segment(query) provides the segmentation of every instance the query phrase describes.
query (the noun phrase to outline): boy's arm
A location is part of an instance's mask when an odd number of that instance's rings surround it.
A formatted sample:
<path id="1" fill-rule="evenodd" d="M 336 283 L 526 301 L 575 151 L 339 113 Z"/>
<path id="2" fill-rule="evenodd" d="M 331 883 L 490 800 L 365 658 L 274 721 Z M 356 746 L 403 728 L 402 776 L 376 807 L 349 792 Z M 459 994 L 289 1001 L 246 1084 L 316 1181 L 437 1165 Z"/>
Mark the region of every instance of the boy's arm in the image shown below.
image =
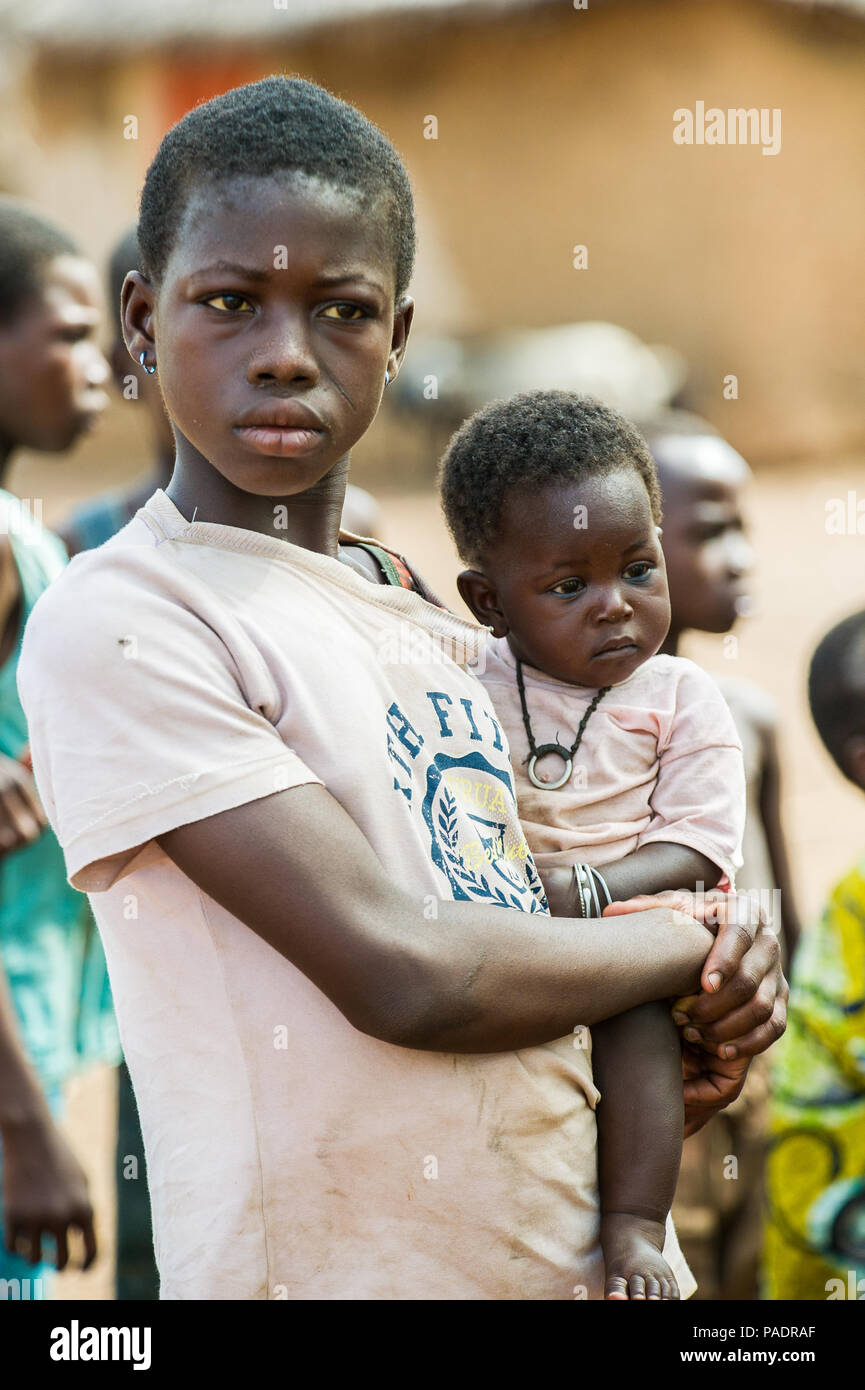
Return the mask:
<path id="1" fill-rule="evenodd" d="M 592 1028 L 592 1069 L 602 1097 L 598 1109 L 599 1181 L 601 1204 L 601 1242 L 606 1259 L 606 1298 L 676 1298 L 678 1294 L 673 1274 L 662 1257 L 668 1215 L 675 1193 L 683 1141 L 682 1066 L 678 1035 L 665 1002 L 657 1002 L 634 1009 Z"/>
<path id="2" fill-rule="evenodd" d="M 476 1053 L 526 1048 L 565 1036 L 579 1023 L 591 1024 L 639 1004 L 695 989 L 713 937 L 691 918 L 664 910 L 601 922 L 561 919 L 473 902 L 437 900 L 431 916 L 428 895 L 404 891 L 386 872 L 363 833 L 338 802 L 320 785 L 298 785 L 175 829 L 157 838 L 167 854 L 201 889 L 255 931 L 318 986 L 357 1029 L 390 1042 L 423 1050 Z M 761 980 L 770 968 L 755 942 L 756 964 Z"/>

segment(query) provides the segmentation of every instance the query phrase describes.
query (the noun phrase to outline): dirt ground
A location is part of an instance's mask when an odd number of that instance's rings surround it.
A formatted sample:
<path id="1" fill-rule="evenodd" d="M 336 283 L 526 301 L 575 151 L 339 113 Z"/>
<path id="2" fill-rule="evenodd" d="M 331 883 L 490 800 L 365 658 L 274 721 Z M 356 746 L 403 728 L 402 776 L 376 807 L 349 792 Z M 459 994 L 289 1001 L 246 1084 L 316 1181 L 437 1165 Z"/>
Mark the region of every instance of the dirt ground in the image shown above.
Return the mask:
<path id="1" fill-rule="evenodd" d="M 750 521 L 758 562 L 754 590 L 759 602 L 755 614 L 737 628 L 735 649 L 728 651 L 722 638 L 692 636 L 682 651 L 716 673 L 731 673 L 757 681 L 776 700 L 780 717 L 783 766 L 783 811 L 801 914 L 806 922 L 814 916 L 828 887 L 863 849 L 863 805 L 858 795 L 836 772 L 810 726 L 804 681 L 811 651 L 829 625 L 865 604 L 865 540 L 856 534 L 832 535 L 826 531 L 826 504 L 851 492 L 865 496 L 865 456 L 854 456 L 759 472 L 753 487 Z M 57 1297 L 107 1300 L 113 1296 L 113 1232 L 112 1157 L 114 1110 L 112 1074 L 104 1070 L 76 1082 L 70 1097 L 67 1129 L 90 1175 L 98 1213 L 103 1254 L 89 1274 L 69 1273 L 57 1280 Z M 446 602 L 463 611 L 453 582 L 459 568 L 431 489 L 409 494 L 379 494 L 384 518 L 382 539 L 408 555 Z M 44 520 L 56 524 L 72 500 L 88 495 L 118 480 L 106 457 L 110 433 L 100 449 L 89 442 L 73 465 L 30 458 L 17 465 L 6 482 L 20 497 L 44 497 Z M 128 456 L 130 474 L 140 468 L 141 452 Z"/>

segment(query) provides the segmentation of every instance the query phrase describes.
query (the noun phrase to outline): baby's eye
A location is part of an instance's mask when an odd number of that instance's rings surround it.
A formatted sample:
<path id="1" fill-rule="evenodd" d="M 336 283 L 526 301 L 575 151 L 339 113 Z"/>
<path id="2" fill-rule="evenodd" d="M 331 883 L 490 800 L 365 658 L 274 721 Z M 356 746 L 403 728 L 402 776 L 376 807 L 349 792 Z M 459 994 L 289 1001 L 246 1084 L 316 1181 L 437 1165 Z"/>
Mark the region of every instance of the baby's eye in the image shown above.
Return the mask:
<path id="1" fill-rule="evenodd" d="M 244 297 L 238 294 L 224 293 L 213 297 L 205 301 L 210 306 L 216 308 L 219 312 L 230 313 L 242 312 L 242 306 L 252 309 L 250 302 Z"/>
<path id="2" fill-rule="evenodd" d="M 650 562 L 636 562 L 625 569 L 625 576 L 630 579 L 639 580 L 643 580 L 648 578 L 654 573 L 656 566 Z"/>
<path id="3" fill-rule="evenodd" d="M 584 581 L 574 577 L 565 580 L 550 589 L 549 592 L 560 596 L 573 596 L 581 592 L 585 588 Z"/>
<path id="4" fill-rule="evenodd" d="M 342 321 L 355 321 L 369 316 L 359 305 L 347 303 L 339 303 L 327 306 L 321 313 L 326 317 L 336 318 Z"/>

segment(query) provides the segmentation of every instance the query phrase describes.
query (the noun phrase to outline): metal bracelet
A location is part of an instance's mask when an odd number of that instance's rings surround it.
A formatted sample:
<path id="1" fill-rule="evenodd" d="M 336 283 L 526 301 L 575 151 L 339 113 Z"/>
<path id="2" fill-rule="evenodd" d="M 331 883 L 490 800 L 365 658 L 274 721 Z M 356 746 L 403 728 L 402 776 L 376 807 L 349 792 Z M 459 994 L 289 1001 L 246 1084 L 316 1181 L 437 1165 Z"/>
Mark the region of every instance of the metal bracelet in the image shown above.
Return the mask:
<path id="1" fill-rule="evenodd" d="M 599 886 L 606 901 L 604 905 L 609 905 L 612 901 L 611 895 L 603 876 L 594 868 L 586 864 L 573 864 L 573 870 L 581 911 L 582 919 L 600 918 L 604 910 L 598 890 Z"/>
<path id="2" fill-rule="evenodd" d="M 600 886 L 606 899 L 606 905 L 610 905 L 612 901 L 611 895 L 605 880 L 600 872 L 592 867 L 591 872 L 593 877 Z"/>
<path id="3" fill-rule="evenodd" d="M 580 910 L 580 916 L 583 920 L 588 917 L 586 894 L 584 879 L 584 874 L 585 866 L 576 862 L 572 867 L 577 893 L 577 898 Z"/>

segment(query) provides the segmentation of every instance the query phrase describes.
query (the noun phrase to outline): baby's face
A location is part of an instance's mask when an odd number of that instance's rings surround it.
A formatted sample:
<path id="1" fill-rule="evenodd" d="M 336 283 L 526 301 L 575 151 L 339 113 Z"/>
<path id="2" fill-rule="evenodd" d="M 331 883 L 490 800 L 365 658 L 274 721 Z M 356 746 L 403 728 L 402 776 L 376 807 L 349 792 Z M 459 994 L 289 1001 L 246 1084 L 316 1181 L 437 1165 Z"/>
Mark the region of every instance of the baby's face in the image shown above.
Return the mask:
<path id="1" fill-rule="evenodd" d="M 594 688 L 622 682 L 660 649 L 669 628 L 671 613 L 662 549 L 646 489 L 637 471 L 627 467 L 608 476 L 597 477 L 579 485 L 558 483 L 511 495 L 506 502 L 497 541 L 484 558 L 484 572 L 495 589 L 503 621 L 495 626 L 496 635 L 507 635 L 513 653 L 525 663 L 567 683 Z"/>

